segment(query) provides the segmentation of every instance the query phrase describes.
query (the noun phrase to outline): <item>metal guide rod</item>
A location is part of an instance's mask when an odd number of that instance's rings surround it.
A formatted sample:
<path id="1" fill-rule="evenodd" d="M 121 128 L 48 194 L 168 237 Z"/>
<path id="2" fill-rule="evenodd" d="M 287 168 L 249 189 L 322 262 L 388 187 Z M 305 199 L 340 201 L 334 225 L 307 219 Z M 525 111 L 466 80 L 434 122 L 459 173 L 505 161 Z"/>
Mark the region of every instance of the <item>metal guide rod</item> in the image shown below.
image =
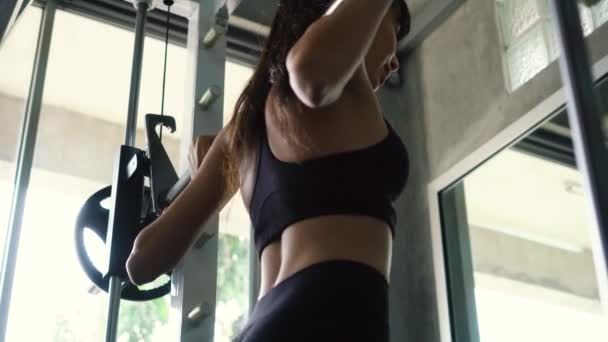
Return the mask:
<path id="1" fill-rule="evenodd" d="M 165 203 L 172 203 L 177 197 L 185 188 L 189 183 L 191 180 L 191 176 L 189 171 L 188 171 L 182 175 L 183 176 L 178 179 L 177 183 L 172 186 L 167 193 L 165 197 Z"/>
<path id="2" fill-rule="evenodd" d="M 129 99 L 128 112 L 125 140 L 125 145 L 134 146 L 136 133 L 137 114 L 139 98 L 141 75 L 144 47 L 145 31 L 145 27 L 147 12 L 150 6 L 149 0 L 135 0 L 137 11 L 135 33 L 135 40 L 132 64 L 130 95 Z"/>
<path id="3" fill-rule="evenodd" d="M 151 0 L 137 0 L 134 2 L 137 9 L 136 20 L 134 48 L 132 64 L 128 113 L 125 137 L 125 145 L 134 146 L 136 134 L 137 115 L 143 58 L 145 34 L 145 28 L 147 13 L 151 5 Z M 106 342 L 116 342 L 117 334 L 119 313 L 122 288 L 122 280 L 117 276 L 111 276 L 109 280 L 109 299 L 107 320 L 106 327 Z"/>
<path id="4" fill-rule="evenodd" d="M 109 291 L 110 296 L 109 301 L 109 313 L 107 318 L 106 331 L 106 341 L 111 342 L 116 341 L 117 337 L 118 325 L 119 312 L 120 300 L 120 296 L 122 287 L 121 284 L 121 280 L 117 277 L 111 277 L 109 284 Z"/>
<path id="5" fill-rule="evenodd" d="M 1 281 L 2 290 L 0 300 L 0 342 L 5 341 L 8 316 L 13 286 L 16 262 L 22 225 L 24 208 L 33 164 L 33 159 L 43 94 L 48 58 L 56 7 L 56 0 L 47 0 L 39 29 L 38 39 L 31 80 L 18 148 L 13 196 L 7 231 L 4 255 L 2 260 Z"/>
<path id="6" fill-rule="evenodd" d="M 580 171 L 585 188 L 590 200 L 593 219 L 591 229 L 595 239 L 600 241 L 594 251 L 596 267 L 599 271 L 600 287 L 606 289 L 606 274 L 608 270 L 606 262 L 606 253 L 608 246 L 608 149 L 606 148 L 600 109 L 598 99 L 595 93 L 588 54 L 583 34 L 577 5 L 577 1 L 552 0 L 550 6 L 555 20 L 554 26 L 559 35 L 559 39 L 561 47 L 560 68 L 568 101 L 568 116 L 575 153 L 577 166 Z"/>

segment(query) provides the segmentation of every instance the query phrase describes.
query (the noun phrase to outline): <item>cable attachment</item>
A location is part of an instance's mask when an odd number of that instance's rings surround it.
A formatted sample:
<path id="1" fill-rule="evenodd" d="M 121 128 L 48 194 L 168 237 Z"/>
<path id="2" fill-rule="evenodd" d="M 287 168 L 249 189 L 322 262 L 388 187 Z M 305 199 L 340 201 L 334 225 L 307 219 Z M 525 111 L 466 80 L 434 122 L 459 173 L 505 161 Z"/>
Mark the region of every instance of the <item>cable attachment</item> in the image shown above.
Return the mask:
<path id="1" fill-rule="evenodd" d="M 146 9 L 147 11 L 151 11 L 155 7 L 153 1 L 154 0 L 133 0 L 129 1 L 132 2 L 135 9 L 137 9 L 139 8 L 139 4 L 142 3 L 146 5 Z"/>

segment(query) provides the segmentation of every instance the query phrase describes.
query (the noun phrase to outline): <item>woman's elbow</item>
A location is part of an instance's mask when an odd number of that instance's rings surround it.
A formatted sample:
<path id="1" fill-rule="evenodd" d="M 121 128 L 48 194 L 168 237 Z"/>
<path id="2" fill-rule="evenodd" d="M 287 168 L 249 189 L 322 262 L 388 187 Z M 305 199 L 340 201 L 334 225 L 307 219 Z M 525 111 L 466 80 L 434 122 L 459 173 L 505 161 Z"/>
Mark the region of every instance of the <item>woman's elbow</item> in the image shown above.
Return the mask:
<path id="1" fill-rule="evenodd" d="M 129 279 L 133 284 L 138 285 L 142 285 L 150 281 L 149 279 L 150 277 L 147 271 L 143 266 L 139 256 L 135 254 L 131 254 L 127 260 L 126 265 L 126 269 Z"/>
<path id="2" fill-rule="evenodd" d="M 132 253 L 127 260 L 126 265 L 126 270 L 130 281 L 134 284 L 139 286 L 153 281 L 157 278 L 164 273 L 153 261 L 148 258 L 145 258 L 137 253 Z"/>
<path id="3" fill-rule="evenodd" d="M 313 109 L 325 107 L 330 105 L 337 101 L 341 93 L 337 87 L 325 84 L 324 83 L 304 82 L 296 77 L 290 79 L 290 85 L 298 99 L 306 106 Z"/>
<path id="4" fill-rule="evenodd" d="M 322 72 L 314 68 L 288 64 L 289 82 L 292 89 L 300 101 L 309 108 L 318 108 L 327 106 L 335 102 L 339 97 L 341 92 L 338 86 L 327 77 L 327 73 Z"/>

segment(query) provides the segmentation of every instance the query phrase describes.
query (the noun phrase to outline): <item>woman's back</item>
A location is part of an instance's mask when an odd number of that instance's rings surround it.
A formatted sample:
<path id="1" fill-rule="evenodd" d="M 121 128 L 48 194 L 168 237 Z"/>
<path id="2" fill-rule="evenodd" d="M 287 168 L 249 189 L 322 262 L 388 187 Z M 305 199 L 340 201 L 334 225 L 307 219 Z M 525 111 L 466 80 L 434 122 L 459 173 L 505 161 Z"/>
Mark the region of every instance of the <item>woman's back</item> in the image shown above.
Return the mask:
<path id="1" fill-rule="evenodd" d="M 308 141 L 315 142 L 311 149 L 289 143 L 290 139 L 283 135 L 276 120 L 277 102 L 276 92 L 272 89 L 268 95 L 265 116 L 268 145 L 275 158 L 282 162 L 295 163 L 367 148 L 385 139 L 389 132 L 373 89 L 369 82 L 362 64 L 345 88 L 340 98 L 329 106 L 318 108 L 309 108 L 302 105 L 288 112 L 290 124 L 297 125 L 299 134 L 307 135 Z M 260 298 L 271 288 L 293 274 L 313 264 L 328 260 L 340 259 L 357 261 L 368 265 L 381 272 L 387 279 L 390 267 L 391 247 L 391 233 L 387 223 L 377 218 L 359 215 L 322 215 L 295 222 L 282 232 L 282 236 L 265 247 L 261 256 L 262 282 L 260 293 Z M 245 204 L 250 209 L 257 178 L 256 167 L 259 156 L 255 156 L 242 172 L 241 191 Z"/>

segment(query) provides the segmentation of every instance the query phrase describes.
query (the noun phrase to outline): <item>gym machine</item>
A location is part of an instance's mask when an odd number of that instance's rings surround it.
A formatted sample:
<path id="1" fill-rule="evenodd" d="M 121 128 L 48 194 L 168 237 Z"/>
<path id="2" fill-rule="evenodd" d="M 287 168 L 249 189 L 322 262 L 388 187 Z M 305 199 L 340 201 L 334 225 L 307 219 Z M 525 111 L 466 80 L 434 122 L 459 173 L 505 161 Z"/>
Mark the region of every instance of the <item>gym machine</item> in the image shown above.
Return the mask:
<path id="1" fill-rule="evenodd" d="M 172 279 L 155 288 L 141 289 L 128 282 L 125 264 L 135 238 L 143 228 L 157 218 L 164 208 L 174 200 L 190 181 L 189 172 L 179 179 L 161 142 L 163 126 L 173 133 L 176 128 L 175 120 L 161 111 L 161 115 L 149 114 L 145 116 L 146 149 L 139 149 L 134 146 L 147 12 L 154 6 L 153 0 L 132 0 L 136 10 L 135 38 L 125 139 L 116 156 L 112 184 L 96 192 L 84 203 L 77 217 L 75 236 L 77 256 L 86 274 L 97 287 L 109 293 L 108 318 L 106 328 L 106 341 L 116 341 L 120 299 L 139 301 L 155 299 L 171 292 L 177 296 L 171 299 L 172 307 L 182 311 L 177 323 L 181 325 L 180 336 L 182 340 L 196 340 L 213 336 L 213 320 L 203 320 L 213 314 L 216 287 L 200 290 L 189 270 L 174 270 Z M 196 119 L 190 128 L 186 123 L 184 138 L 189 142 L 188 136 L 217 131 L 221 126 L 223 110 L 220 101 L 223 89 L 225 54 L 225 34 L 227 30 L 229 8 L 234 11 L 240 0 L 201 0 L 185 3 L 183 9 L 193 12 L 189 22 L 188 48 L 194 58 L 189 61 L 195 67 L 193 95 L 201 98 L 194 103 L 193 114 Z M 55 13 L 57 6 L 56 0 L 47 0 L 43 14 L 32 80 L 18 152 L 14 194 L 2 267 L 2 294 L 0 306 L 0 341 L 4 341 L 26 193 L 31 171 L 49 50 Z M 206 283 L 216 283 L 217 239 L 213 228 L 209 234 L 203 234 L 195 245 L 198 254 L 204 253 L 204 261 L 198 262 L 197 256 L 186 256 L 182 267 L 186 268 L 196 262 Z M 89 229 L 106 242 L 106 261 L 103 270 L 97 269 L 90 259 L 84 244 L 84 229 Z M 163 0 L 168 7 L 167 24 L 168 31 L 172 0 Z M 190 323 L 185 331 L 183 319 Z M 163 101 L 165 82 L 163 78 Z"/>
<path id="2" fill-rule="evenodd" d="M 205 279 L 205 284 L 216 283 L 217 261 L 217 237 L 214 230 L 204 232 L 195 243 L 195 254 L 204 253 L 204 262 L 196 262 L 187 256 L 177 275 L 159 286 L 149 289 L 141 289 L 128 282 L 125 265 L 135 238 L 142 229 L 156 219 L 164 209 L 177 197 L 190 181 L 189 171 L 179 179 L 161 142 L 163 127 L 168 128 L 172 134 L 176 128 L 175 119 L 165 115 L 161 105 L 161 115 L 145 114 L 145 133 L 147 149 L 143 150 L 134 147 L 144 36 L 147 11 L 151 10 L 153 0 L 132 0 L 137 10 L 132 73 L 125 142 L 119 149 L 115 161 L 112 185 L 96 192 L 85 202 L 78 216 L 75 229 L 75 235 L 78 258 L 86 274 L 97 287 L 109 293 L 109 299 L 106 330 L 106 342 L 116 341 L 120 299 L 139 301 L 150 300 L 164 296 L 170 292 L 177 298 L 172 297 L 172 307 L 179 307 L 180 337 L 181 341 L 211 339 L 213 335 L 213 320 L 204 319 L 214 314 L 215 286 L 204 285 L 202 290 L 186 288 L 186 282 L 191 287 L 200 279 Z M 194 93 L 202 94 L 195 107 L 194 116 L 203 117 L 204 127 L 192 128 L 193 132 L 216 131 L 221 125 L 222 112 L 220 101 L 223 88 L 225 57 L 225 43 L 219 39 L 228 31 L 228 6 L 236 6 L 236 1 L 205 0 L 198 2 L 198 18 L 190 18 L 189 41 L 196 41 L 196 69 L 203 63 L 205 72 L 202 79 L 195 79 Z M 104 270 L 96 269 L 86 253 L 84 241 L 84 231 L 87 227 L 106 242 L 106 261 Z M 173 0 L 162 0 L 168 7 L 166 45 L 168 41 L 169 17 Z M 189 268 L 195 263 L 199 273 L 192 282 Z M 110 198 L 107 211 L 100 205 L 103 200 Z M 221 63 L 221 67 L 209 65 L 209 61 Z M 163 104 L 165 82 L 163 77 Z M 201 124 L 200 120 L 195 120 L 193 124 Z M 208 118 L 220 118 L 218 122 Z M 187 138 L 189 132 L 184 132 L 183 136 Z M 165 75 L 166 71 L 166 53 L 165 49 Z M 204 27 L 204 34 L 199 30 Z M 214 269 L 206 271 L 210 266 Z"/>
<path id="3" fill-rule="evenodd" d="M 161 142 L 163 127 L 168 128 L 172 133 L 176 130 L 175 119 L 165 115 L 161 104 L 161 115 L 149 114 L 145 115 L 145 133 L 147 149 L 143 150 L 134 147 L 144 36 L 147 11 L 151 10 L 153 0 L 132 0 L 137 9 L 132 74 L 125 142 L 119 149 L 115 161 L 112 185 L 98 191 L 85 202 L 78 216 L 75 233 L 78 257 L 87 275 L 98 287 L 109 293 L 109 299 L 106 330 L 106 342 L 116 341 L 120 299 L 140 301 L 158 298 L 171 292 L 172 322 L 179 327 L 179 340 L 184 341 L 212 340 L 214 319 L 206 319 L 214 315 L 217 268 L 217 222 L 213 222 L 198 239 L 192 251 L 187 254 L 165 283 L 150 289 L 140 289 L 127 281 L 125 264 L 137 234 L 157 217 L 179 194 L 189 182 L 189 171 L 179 179 Z M 193 121 L 184 123 L 182 150 L 190 144 L 190 135 L 208 134 L 221 129 L 223 114 L 222 96 L 223 89 L 226 46 L 225 36 L 228 26 L 229 9 L 237 7 L 239 0 L 201 0 L 189 3 L 195 15 L 190 16 L 188 34 L 188 49 L 194 58 L 191 62 L 196 71 L 193 81 Z M 103 240 L 105 234 L 106 256 L 105 270 L 97 270 L 91 262 L 84 248 L 84 228 L 89 228 Z M 162 0 L 168 6 L 166 45 L 168 41 L 169 18 L 172 0 Z M 104 198 L 110 198 L 107 211 L 99 205 Z M 163 101 L 165 83 L 163 78 Z M 165 49 L 165 75 L 166 71 L 166 53 Z"/>
<path id="4" fill-rule="evenodd" d="M 106 342 L 116 341 L 119 312 L 120 299 L 139 301 L 152 300 L 166 295 L 170 292 L 171 280 L 151 289 L 141 289 L 129 282 L 126 270 L 126 261 L 131 252 L 134 241 L 140 231 L 160 216 L 163 210 L 177 197 L 191 180 L 188 172 L 178 180 L 177 174 L 161 142 L 163 127 L 169 128 L 172 134 L 177 128 L 174 118 L 163 114 L 165 109 L 161 109 L 161 115 L 149 114 L 145 115 L 145 130 L 147 149 L 142 151 L 134 146 L 145 33 L 146 13 L 152 6 L 151 0 L 135 0 L 134 4 L 137 10 L 135 34 L 135 43 L 132 67 L 131 84 L 125 142 L 119 149 L 115 162 L 112 185 L 99 190 L 85 202 L 78 215 L 75 227 L 75 236 L 77 256 L 86 274 L 97 287 L 109 293 L 110 298 L 108 310 L 106 330 Z M 90 259 L 85 247 L 84 232 L 87 228 L 92 230 L 98 237 L 105 241 L 106 251 L 105 271 L 98 270 Z M 166 44 L 168 44 L 169 14 L 173 0 L 163 0 L 164 4 L 168 6 Z M 106 209 L 101 203 L 110 198 L 109 204 Z M 163 76 L 163 105 L 165 81 Z M 144 183 L 147 177 L 149 181 L 149 187 Z"/>
<path id="5" fill-rule="evenodd" d="M 88 198 L 81 208 L 76 221 L 75 230 L 76 252 L 81 265 L 89 278 L 98 288 L 108 292 L 110 276 L 117 276 L 122 280 L 127 279 L 125 264 L 137 234 L 146 226 L 155 220 L 166 207 L 177 197 L 190 181 L 190 175 L 186 174 L 179 179 L 157 134 L 155 128 L 162 124 L 175 132 L 175 120 L 171 117 L 152 114 L 146 114 L 146 124 L 147 149 L 145 151 L 126 145 L 121 146 L 116 161 L 112 185 L 101 189 Z M 103 273 L 95 267 L 86 250 L 84 232 L 88 228 L 106 243 L 108 255 L 107 270 Z M 153 300 L 169 293 L 169 282 L 152 289 L 142 290 L 128 282 L 124 282 L 120 298 L 135 301 Z M 146 176 L 149 180 L 150 186 L 145 185 Z M 105 204 L 109 198 L 109 204 Z"/>

